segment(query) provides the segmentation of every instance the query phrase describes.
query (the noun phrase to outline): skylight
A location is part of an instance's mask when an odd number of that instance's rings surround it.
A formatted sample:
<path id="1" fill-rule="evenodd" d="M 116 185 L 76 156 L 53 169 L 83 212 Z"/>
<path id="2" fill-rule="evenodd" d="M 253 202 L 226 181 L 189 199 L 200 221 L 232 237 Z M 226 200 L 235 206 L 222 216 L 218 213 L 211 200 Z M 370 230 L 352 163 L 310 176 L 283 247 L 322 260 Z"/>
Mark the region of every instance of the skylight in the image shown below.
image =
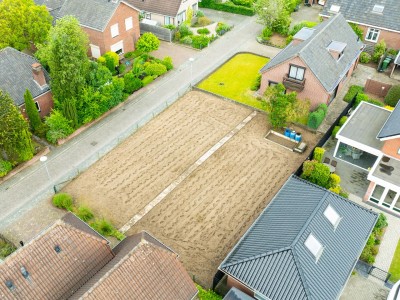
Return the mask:
<path id="1" fill-rule="evenodd" d="M 332 5 L 331 4 L 330 11 L 338 13 L 336 12 L 339 12 L 340 8 L 340 6 L 336 5 Z"/>
<path id="2" fill-rule="evenodd" d="M 372 11 L 375 13 L 382 13 L 384 9 L 384 6 L 382 5 L 375 4 Z"/>
<path id="3" fill-rule="evenodd" d="M 334 227 L 335 228 L 337 227 L 341 219 L 340 215 L 338 214 L 334 208 L 330 205 L 328 205 L 324 212 L 324 215 Z"/>
<path id="4" fill-rule="evenodd" d="M 304 244 L 308 249 L 314 256 L 317 262 L 320 257 L 323 251 L 323 247 L 321 243 L 311 234 L 310 234 L 306 240 Z"/>

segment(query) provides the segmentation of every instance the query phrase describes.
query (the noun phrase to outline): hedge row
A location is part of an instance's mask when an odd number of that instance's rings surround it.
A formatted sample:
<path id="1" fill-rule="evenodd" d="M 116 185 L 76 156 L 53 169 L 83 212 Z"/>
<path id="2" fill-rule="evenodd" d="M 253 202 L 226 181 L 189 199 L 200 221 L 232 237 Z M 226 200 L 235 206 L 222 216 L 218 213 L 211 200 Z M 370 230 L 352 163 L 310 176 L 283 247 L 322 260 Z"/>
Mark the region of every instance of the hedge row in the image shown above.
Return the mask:
<path id="1" fill-rule="evenodd" d="M 317 109 L 309 114 L 308 125 L 307 123 L 308 127 L 309 127 L 313 129 L 317 129 L 320 125 L 324 119 L 327 113 L 327 105 L 322 103 L 317 108 Z"/>
<path id="2" fill-rule="evenodd" d="M 253 16 L 255 13 L 254 9 L 242 6 L 238 6 L 228 2 L 226 3 L 216 3 L 215 0 L 201 0 L 203 1 L 199 2 L 199 7 L 203 8 L 207 8 L 221 11 L 238 14 L 249 16 Z"/>
<path id="3" fill-rule="evenodd" d="M 356 95 L 358 93 L 362 93 L 363 91 L 363 87 L 361 86 L 355 85 L 351 85 L 349 89 L 345 96 L 344 96 L 343 100 L 346 102 L 350 103 Z"/>

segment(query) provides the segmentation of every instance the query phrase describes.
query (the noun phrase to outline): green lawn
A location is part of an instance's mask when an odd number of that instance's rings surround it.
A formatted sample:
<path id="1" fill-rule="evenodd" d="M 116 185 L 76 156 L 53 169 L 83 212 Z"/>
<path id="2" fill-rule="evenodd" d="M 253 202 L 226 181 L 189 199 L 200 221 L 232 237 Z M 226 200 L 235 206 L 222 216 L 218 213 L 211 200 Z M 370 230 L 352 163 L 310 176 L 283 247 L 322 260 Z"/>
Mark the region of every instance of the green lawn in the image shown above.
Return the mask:
<path id="1" fill-rule="evenodd" d="M 400 241 L 397 245 L 395 253 L 392 260 L 391 265 L 389 269 L 389 273 L 393 274 L 392 275 L 390 278 L 390 281 L 394 282 L 398 282 L 396 281 L 400 280 Z"/>
<path id="2" fill-rule="evenodd" d="M 265 110 L 259 100 L 252 96 L 254 92 L 249 89 L 253 84 L 258 74 L 258 71 L 270 60 L 267 58 L 251 54 L 238 54 L 231 59 L 212 74 L 198 85 L 199 88 L 203 89 L 253 107 Z"/>

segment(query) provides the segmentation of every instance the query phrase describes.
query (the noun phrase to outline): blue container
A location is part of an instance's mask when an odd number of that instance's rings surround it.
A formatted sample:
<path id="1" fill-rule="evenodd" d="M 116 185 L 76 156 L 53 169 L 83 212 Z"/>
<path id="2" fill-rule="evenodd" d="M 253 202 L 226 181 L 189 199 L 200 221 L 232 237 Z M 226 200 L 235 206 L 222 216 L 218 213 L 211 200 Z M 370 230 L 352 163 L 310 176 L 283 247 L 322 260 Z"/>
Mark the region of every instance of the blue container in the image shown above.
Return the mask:
<path id="1" fill-rule="evenodd" d="M 295 141 L 300 142 L 301 142 L 302 138 L 302 137 L 301 133 L 296 133 L 295 137 Z"/>
<path id="2" fill-rule="evenodd" d="M 289 128 L 285 128 L 284 134 L 286 137 L 290 137 L 291 129 Z"/>
<path id="3" fill-rule="evenodd" d="M 295 139 L 296 133 L 293 129 L 290 133 L 290 139 Z"/>

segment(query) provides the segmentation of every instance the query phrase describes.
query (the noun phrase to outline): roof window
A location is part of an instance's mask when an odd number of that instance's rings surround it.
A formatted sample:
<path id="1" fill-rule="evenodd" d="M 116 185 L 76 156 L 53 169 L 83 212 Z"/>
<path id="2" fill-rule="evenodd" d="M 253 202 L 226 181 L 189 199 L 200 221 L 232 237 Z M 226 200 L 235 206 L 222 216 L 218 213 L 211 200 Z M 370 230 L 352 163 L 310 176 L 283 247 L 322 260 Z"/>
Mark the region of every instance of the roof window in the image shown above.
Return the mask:
<path id="1" fill-rule="evenodd" d="M 336 229 L 341 219 L 340 215 L 338 214 L 334 208 L 330 205 L 328 205 L 324 212 L 324 215 L 334 227 Z"/>
<path id="2" fill-rule="evenodd" d="M 338 5 L 331 5 L 330 10 L 331 11 L 337 13 L 339 12 L 340 8 L 340 6 Z"/>
<path id="3" fill-rule="evenodd" d="M 313 234 L 310 234 L 304 243 L 307 248 L 314 256 L 317 262 L 320 257 L 323 251 L 323 247 L 321 243 L 315 238 Z"/>
<path id="4" fill-rule="evenodd" d="M 372 11 L 374 13 L 382 13 L 384 9 L 384 6 L 382 5 L 375 4 Z"/>

